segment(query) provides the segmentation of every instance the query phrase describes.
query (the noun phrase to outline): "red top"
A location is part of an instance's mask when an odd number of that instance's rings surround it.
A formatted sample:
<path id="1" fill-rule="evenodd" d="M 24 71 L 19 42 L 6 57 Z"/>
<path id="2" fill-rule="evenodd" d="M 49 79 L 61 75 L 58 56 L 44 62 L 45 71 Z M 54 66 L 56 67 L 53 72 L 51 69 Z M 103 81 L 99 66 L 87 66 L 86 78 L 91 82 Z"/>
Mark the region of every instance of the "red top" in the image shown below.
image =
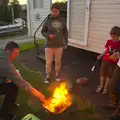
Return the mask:
<path id="1" fill-rule="evenodd" d="M 120 50 L 120 41 L 115 41 L 111 39 L 112 40 L 109 40 L 107 41 L 105 46 L 106 50 L 106 52 L 104 56 L 103 55 L 103 60 L 106 61 L 114 63 L 115 63 L 119 60 L 115 57 L 111 56 L 111 53 L 112 55 L 114 51 L 115 52 L 119 50 Z"/>

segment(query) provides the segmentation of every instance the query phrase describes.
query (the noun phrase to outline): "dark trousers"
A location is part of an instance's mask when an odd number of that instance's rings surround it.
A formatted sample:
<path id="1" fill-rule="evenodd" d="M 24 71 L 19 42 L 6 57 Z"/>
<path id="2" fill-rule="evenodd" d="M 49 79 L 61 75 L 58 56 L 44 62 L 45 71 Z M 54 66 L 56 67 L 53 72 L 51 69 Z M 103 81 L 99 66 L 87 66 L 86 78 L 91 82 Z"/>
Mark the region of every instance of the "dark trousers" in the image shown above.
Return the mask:
<path id="1" fill-rule="evenodd" d="M 120 100 L 120 67 L 118 66 L 117 66 L 114 71 L 110 84 L 110 95 L 109 93 L 110 99 L 110 103 L 116 105 L 118 105 Z"/>
<path id="2" fill-rule="evenodd" d="M 11 83 L 6 83 L 0 84 L 0 95 L 4 95 L 3 94 L 5 95 L 4 102 L 3 103 L 0 111 L 3 116 L 9 114 L 9 112 L 13 107 L 15 104 L 18 94 L 18 88 L 14 83 L 10 82 Z"/>

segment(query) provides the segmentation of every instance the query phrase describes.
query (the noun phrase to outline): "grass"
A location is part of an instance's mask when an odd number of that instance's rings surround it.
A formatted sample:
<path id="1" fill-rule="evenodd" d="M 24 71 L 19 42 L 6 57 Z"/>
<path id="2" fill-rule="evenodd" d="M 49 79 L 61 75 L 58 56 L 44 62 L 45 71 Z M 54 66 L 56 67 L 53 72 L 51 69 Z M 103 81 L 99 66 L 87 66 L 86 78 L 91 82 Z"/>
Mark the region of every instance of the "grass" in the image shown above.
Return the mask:
<path id="1" fill-rule="evenodd" d="M 19 44 L 20 48 L 20 51 L 23 52 L 34 48 L 35 46 L 33 42 L 27 42 Z M 37 42 L 39 47 L 40 47 L 44 46 L 45 42 L 45 40 L 38 40 Z"/>
<path id="2" fill-rule="evenodd" d="M 34 87 L 40 91 L 46 96 L 50 95 L 49 94 L 49 92 L 46 85 L 45 86 L 43 79 L 44 81 L 44 79 L 41 73 L 37 71 L 36 72 L 29 69 L 24 66 L 20 63 L 16 61 L 14 62 L 16 63 L 14 63 L 17 69 L 19 69 L 20 73 L 24 79 L 28 82 Z M 18 103 L 20 104 L 21 108 L 20 112 L 17 115 L 17 119 L 15 120 L 18 120 L 22 118 L 24 116 L 30 113 L 34 113 L 35 115 L 35 110 L 38 109 L 37 111 L 39 110 L 40 112 L 40 103 L 36 100 L 28 93 L 21 89 L 20 92 L 18 99 Z M 29 100 L 33 100 L 33 102 L 37 102 L 35 104 L 33 103 L 32 107 L 28 105 L 28 101 L 31 101 Z"/>

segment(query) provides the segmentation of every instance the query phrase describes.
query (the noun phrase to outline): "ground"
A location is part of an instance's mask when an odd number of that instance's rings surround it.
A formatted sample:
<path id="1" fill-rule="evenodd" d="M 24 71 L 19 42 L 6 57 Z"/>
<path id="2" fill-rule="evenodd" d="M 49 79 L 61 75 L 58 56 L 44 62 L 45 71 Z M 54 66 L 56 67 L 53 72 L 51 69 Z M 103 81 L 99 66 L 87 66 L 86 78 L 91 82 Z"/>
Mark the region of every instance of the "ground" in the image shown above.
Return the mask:
<path id="1" fill-rule="evenodd" d="M 95 106 L 96 114 L 97 112 L 100 116 L 101 117 L 100 120 L 107 120 L 109 115 L 110 115 L 111 111 L 110 112 L 105 110 L 102 108 L 102 104 L 108 102 L 108 96 L 104 96 L 101 94 L 95 93 L 95 90 L 99 83 L 99 71 L 100 65 L 98 65 L 95 71 L 96 72 L 91 72 L 91 68 L 95 61 L 97 56 L 97 54 L 70 47 L 64 52 L 64 53 L 62 61 L 63 61 L 62 66 L 62 78 L 68 80 L 72 83 L 72 93 L 77 96 L 85 96 L 89 99 L 91 100 L 92 104 L 96 105 Z M 24 65 L 26 67 L 35 71 L 40 71 L 44 75 L 45 68 L 45 64 L 44 62 L 37 59 L 36 58 L 35 53 L 36 55 L 36 50 L 34 49 L 24 52 L 22 52 L 17 60 L 18 61 Z M 38 114 L 35 113 L 36 115 L 40 117 L 41 120 L 46 119 L 52 120 L 56 119 L 60 120 L 64 119 L 69 119 L 73 120 L 74 119 L 79 120 L 80 118 L 84 120 L 85 120 L 85 112 L 84 115 L 80 114 L 80 112 L 75 112 L 75 110 L 70 111 L 63 115 L 57 116 L 52 117 L 54 116 L 51 115 L 46 113 L 47 112 L 43 112 L 45 110 L 41 110 L 42 112 L 38 112 Z M 75 81 L 78 77 L 82 77 L 84 76 L 89 78 L 89 82 L 88 86 L 83 87 L 76 83 Z M 43 77 L 42 80 L 40 78 L 36 83 L 38 82 L 39 86 L 41 86 L 41 90 L 43 86 L 43 84 L 47 90 L 48 86 L 44 85 L 43 80 Z M 23 117 L 23 115 L 28 114 L 28 110 L 26 113 L 24 109 L 24 114 L 22 114 L 18 117 Z M 27 108 L 28 107 L 24 102 L 23 106 Z M 48 115 L 50 116 L 48 118 L 47 114 Z M 86 119 L 89 120 L 91 119 Z M 24 99 L 23 97 L 22 99 Z M 29 109 L 31 109 L 30 107 Z M 17 118 L 16 120 L 18 120 Z"/>

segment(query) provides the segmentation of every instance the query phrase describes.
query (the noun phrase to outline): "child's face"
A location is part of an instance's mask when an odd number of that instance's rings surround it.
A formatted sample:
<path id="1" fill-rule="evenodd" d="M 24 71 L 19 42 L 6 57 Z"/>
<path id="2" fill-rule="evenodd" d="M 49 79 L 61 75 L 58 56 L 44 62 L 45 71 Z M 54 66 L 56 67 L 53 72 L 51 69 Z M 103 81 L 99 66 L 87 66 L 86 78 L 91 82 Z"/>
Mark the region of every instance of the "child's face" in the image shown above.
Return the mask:
<path id="1" fill-rule="evenodd" d="M 119 40 L 119 37 L 116 35 L 110 34 L 111 38 L 114 40 Z"/>
<path id="2" fill-rule="evenodd" d="M 60 12 L 58 9 L 54 8 L 51 10 L 51 14 L 54 18 L 55 17 L 59 16 Z"/>

